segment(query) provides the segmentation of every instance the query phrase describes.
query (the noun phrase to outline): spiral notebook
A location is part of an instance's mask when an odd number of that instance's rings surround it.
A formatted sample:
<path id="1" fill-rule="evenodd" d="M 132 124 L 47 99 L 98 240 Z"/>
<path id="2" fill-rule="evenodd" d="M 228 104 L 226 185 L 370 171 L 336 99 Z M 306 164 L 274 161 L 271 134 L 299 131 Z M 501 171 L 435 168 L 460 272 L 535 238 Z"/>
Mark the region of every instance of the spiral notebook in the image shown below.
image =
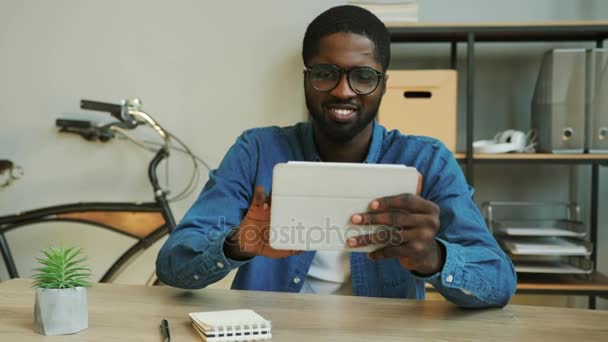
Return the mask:
<path id="1" fill-rule="evenodd" d="M 265 319 L 254 311 L 246 308 L 241 310 L 212 311 L 206 312 L 197 312 L 189 313 L 193 325 L 204 341 L 214 342 L 215 341 L 258 341 L 271 339 L 271 322 Z"/>

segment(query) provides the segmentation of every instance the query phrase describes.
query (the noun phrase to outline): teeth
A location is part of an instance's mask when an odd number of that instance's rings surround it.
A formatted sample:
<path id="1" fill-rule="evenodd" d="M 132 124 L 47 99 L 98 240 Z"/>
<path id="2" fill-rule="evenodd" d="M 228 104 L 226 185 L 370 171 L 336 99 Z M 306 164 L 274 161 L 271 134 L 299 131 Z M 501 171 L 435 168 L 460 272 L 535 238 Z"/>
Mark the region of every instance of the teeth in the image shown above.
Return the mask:
<path id="1" fill-rule="evenodd" d="M 343 116 L 345 117 L 350 115 L 355 111 L 351 109 L 334 108 L 330 108 L 332 109 L 330 110 L 339 116 Z"/>

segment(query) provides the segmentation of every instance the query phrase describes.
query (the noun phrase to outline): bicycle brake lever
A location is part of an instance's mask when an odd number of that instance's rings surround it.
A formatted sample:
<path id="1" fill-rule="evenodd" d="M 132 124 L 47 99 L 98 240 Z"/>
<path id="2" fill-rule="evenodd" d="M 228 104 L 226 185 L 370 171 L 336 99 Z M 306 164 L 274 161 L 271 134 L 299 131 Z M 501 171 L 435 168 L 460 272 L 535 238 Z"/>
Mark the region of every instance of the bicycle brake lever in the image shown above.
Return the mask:
<path id="1" fill-rule="evenodd" d="M 88 141 L 94 141 L 98 140 L 102 142 L 106 142 L 114 138 L 114 133 L 106 129 L 92 126 L 84 128 L 78 127 L 61 127 L 60 132 L 68 133 L 72 133 L 80 135 L 81 137 Z"/>
<path id="2" fill-rule="evenodd" d="M 95 131 L 91 128 L 86 128 L 66 127 L 61 127 L 60 131 L 58 132 L 65 133 L 72 133 L 80 135 L 83 138 L 88 141 L 92 141 L 96 140 L 96 136 Z"/>

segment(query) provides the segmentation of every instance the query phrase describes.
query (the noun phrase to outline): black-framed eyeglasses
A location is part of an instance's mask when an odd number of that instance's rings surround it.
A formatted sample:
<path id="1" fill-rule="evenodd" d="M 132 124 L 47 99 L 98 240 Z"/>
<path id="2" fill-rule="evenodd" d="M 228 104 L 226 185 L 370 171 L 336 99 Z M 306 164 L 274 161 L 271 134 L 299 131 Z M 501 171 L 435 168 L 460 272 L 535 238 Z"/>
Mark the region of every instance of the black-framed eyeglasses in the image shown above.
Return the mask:
<path id="1" fill-rule="evenodd" d="M 348 69 L 344 69 L 332 64 L 319 64 L 304 68 L 304 73 L 308 75 L 309 81 L 313 88 L 322 92 L 329 92 L 336 88 L 340 82 L 342 74 L 346 74 L 347 81 L 351 89 L 356 93 L 360 95 L 366 95 L 371 93 L 377 88 L 384 73 L 378 71 L 370 67 L 362 66 L 355 67 Z"/>

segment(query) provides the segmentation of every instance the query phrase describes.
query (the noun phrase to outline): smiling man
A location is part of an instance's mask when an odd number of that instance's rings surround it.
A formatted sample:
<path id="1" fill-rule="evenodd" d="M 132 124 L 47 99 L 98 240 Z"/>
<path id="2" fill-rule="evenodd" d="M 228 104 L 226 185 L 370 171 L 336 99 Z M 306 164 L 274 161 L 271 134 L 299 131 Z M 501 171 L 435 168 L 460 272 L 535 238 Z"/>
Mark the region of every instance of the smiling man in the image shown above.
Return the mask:
<path id="1" fill-rule="evenodd" d="M 251 129 L 243 133 L 227 153 L 218 169 L 212 171 L 202 193 L 161 249 L 157 259 L 157 273 L 160 280 L 169 285 L 184 288 L 202 288 L 223 278 L 234 268 L 239 269 L 232 287 L 238 289 L 423 299 L 425 294 L 424 283 L 429 282 L 447 299 L 463 307 L 505 306 L 515 291 L 516 276 L 512 265 L 489 232 L 472 198 L 473 193 L 451 153 L 438 140 L 387 130 L 375 121 L 388 76 L 386 72 L 390 58 L 390 37 L 383 23 L 369 11 L 354 6 L 338 6 L 321 13 L 308 27 L 303 42 L 304 79 L 306 103 L 313 121 L 283 128 L 273 127 Z M 268 240 L 272 170 L 275 164 L 289 161 L 311 161 L 398 164 L 416 167 L 423 177 L 421 195 L 401 194 L 395 184 L 395 196 L 373 200 L 367 212 L 353 214 L 352 224 L 380 224 L 394 227 L 390 234 L 361 236 L 346 241 L 351 248 L 379 242 L 387 246 L 372 253 L 321 251 L 301 252 L 271 249 Z"/>

